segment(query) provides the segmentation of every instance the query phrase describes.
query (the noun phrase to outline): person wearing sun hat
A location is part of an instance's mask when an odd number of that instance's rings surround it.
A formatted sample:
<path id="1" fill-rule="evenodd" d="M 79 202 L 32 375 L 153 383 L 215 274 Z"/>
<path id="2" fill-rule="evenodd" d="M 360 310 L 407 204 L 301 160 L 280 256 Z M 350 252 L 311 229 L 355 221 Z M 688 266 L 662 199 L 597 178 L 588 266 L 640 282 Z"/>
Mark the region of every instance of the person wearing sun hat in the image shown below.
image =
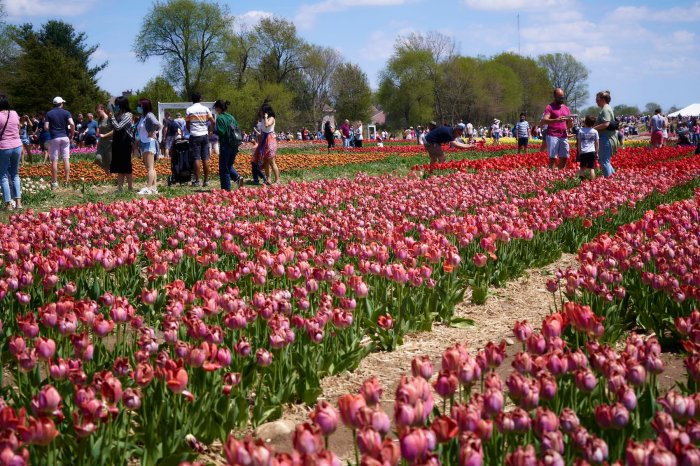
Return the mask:
<path id="1" fill-rule="evenodd" d="M 500 120 L 496 118 L 494 118 L 493 123 L 491 127 L 492 137 L 494 141 L 494 144 L 499 144 L 501 132 L 500 124 Z"/>
<path id="2" fill-rule="evenodd" d="M 51 138 L 49 142 L 49 154 L 51 163 L 52 181 L 52 188 L 58 187 L 57 173 L 58 169 L 58 159 L 60 155 L 64 161 L 65 181 L 67 185 L 69 183 L 70 175 L 70 142 L 73 138 L 75 133 L 75 125 L 71 113 L 64 109 L 63 106 L 66 101 L 58 95 L 53 100 L 54 108 L 46 113 L 44 126 L 46 131 L 50 132 Z"/>

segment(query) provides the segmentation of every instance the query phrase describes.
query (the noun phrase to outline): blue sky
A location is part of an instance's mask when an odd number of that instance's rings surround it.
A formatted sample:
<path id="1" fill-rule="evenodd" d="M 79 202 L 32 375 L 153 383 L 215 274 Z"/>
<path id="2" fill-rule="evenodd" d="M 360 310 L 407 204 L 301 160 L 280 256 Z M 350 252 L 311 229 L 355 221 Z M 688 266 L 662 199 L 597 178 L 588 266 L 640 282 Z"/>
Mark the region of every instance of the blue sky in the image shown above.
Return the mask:
<path id="1" fill-rule="evenodd" d="M 377 85 L 379 73 L 392 53 L 395 37 L 402 34 L 435 30 L 455 38 L 463 55 L 490 56 L 506 51 L 518 52 L 517 14 L 520 14 L 520 53 L 533 56 L 549 52 L 570 52 L 590 69 L 589 86 L 592 95 L 599 90 L 610 89 L 614 105 L 622 103 L 641 106 L 650 101 L 659 102 L 665 109 L 674 104 L 680 107 L 700 100 L 697 81 L 700 76 L 700 0 L 636 0 L 317 0 L 258 0 L 254 2 L 229 0 L 221 0 L 238 21 L 251 24 L 266 15 L 277 15 L 293 21 L 297 26 L 299 34 L 309 42 L 338 49 L 347 60 L 358 64 L 365 70 L 373 86 Z M 77 30 L 87 32 L 89 43 L 99 45 L 96 60 L 109 60 L 109 66 L 99 76 L 101 86 L 113 94 L 129 89 L 137 89 L 161 71 L 159 61 L 138 62 L 131 51 L 132 42 L 150 5 L 148 0 L 0 0 L 5 3 L 11 23 L 31 22 L 38 25 L 53 17 L 72 23 Z"/>

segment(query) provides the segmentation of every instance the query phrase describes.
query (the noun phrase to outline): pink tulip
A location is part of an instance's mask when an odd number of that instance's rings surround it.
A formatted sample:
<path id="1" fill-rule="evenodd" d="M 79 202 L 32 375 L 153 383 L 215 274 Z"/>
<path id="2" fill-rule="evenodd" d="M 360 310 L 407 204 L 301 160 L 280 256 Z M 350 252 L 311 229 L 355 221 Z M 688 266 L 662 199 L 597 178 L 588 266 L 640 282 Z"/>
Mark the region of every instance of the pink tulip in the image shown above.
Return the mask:
<path id="1" fill-rule="evenodd" d="M 466 432 L 460 439 L 460 443 L 459 464 L 462 466 L 481 466 L 483 463 L 483 452 L 481 440 L 472 434 Z"/>
<path id="2" fill-rule="evenodd" d="M 561 430 L 565 433 L 569 434 L 577 430 L 580 425 L 580 422 L 576 414 L 571 408 L 566 408 L 562 410 L 559 418 L 560 422 Z"/>
<path id="3" fill-rule="evenodd" d="M 313 424 L 305 423 L 296 426 L 296 428 L 293 434 L 292 443 L 295 450 L 302 454 L 313 454 L 319 451 L 323 445 L 319 428 Z"/>
<path id="4" fill-rule="evenodd" d="M 435 448 L 436 444 L 435 434 L 431 430 L 419 429 L 413 429 L 400 437 L 400 445 L 403 458 L 410 462 L 418 461 L 426 458 L 430 452 Z"/>
<path id="5" fill-rule="evenodd" d="M 521 322 L 516 322 L 513 329 L 513 333 L 517 340 L 524 343 L 530 336 L 533 332 L 532 328 L 526 320 Z"/>
<path id="6" fill-rule="evenodd" d="M 378 456 L 380 454 L 382 446 L 382 439 L 379 433 L 373 429 L 369 428 L 363 428 L 357 432 L 357 445 L 359 450 L 362 454 L 374 457 Z"/>
<path id="7" fill-rule="evenodd" d="M 56 416 L 62 419 L 61 404 L 62 398 L 58 391 L 52 385 L 45 385 L 40 391 L 38 395 L 32 398 L 31 404 L 32 412 L 37 416 Z"/>
<path id="8" fill-rule="evenodd" d="M 54 340 L 43 337 L 37 339 L 34 343 L 38 358 L 44 360 L 48 360 L 52 358 L 55 353 L 56 349 L 56 344 Z"/>
<path id="9" fill-rule="evenodd" d="M 383 389 L 377 377 L 372 377 L 372 378 L 365 380 L 361 386 L 360 393 L 365 400 L 368 406 L 372 406 L 376 405 L 380 401 L 383 391 Z"/>
<path id="10" fill-rule="evenodd" d="M 528 445 L 524 448 L 519 445 L 514 452 L 507 455 L 506 457 L 505 464 L 508 466 L 535 466 L 537 463 L 537 457 L 535 449 L 533 445 Z"/>
<path id="11" fill-rule="evenodd" d="M 412 360 L 411 364 L 413 376 L 416 377 L 420 376 L 427 380 L 428 380 L 432 377 L 434 369 L 429 357 L 430 356 L 420 356 L 422 357 L 417 357 Z"/>

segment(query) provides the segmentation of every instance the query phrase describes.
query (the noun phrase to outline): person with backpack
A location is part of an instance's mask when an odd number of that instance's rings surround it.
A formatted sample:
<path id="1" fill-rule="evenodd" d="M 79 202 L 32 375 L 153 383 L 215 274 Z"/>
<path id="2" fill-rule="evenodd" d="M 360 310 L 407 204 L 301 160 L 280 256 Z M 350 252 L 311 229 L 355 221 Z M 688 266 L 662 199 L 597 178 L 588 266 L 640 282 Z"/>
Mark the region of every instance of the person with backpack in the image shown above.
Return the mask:
<path id="1" fill-rule="evenodd" d="M 126 178 L 129 191 L 133 190 L 133 170 L 131 157 L 134 140 L 134 134 L 132 126 L 132 114 L 130 110 L 128 99 L 123 96 L 118 96 L 111 108 L 113 113 L 110 117 L 110 122 L 113 128 L 112 139 L 112 159 L 110 165 L 110 173 L 117 174 L 117 190 L 122 192 L 124 180 Z"/>
<path id="2" fill-rule="evenodd" d="M 243 179 L 236 170 L 233 165 L 241 143 L 242 143 L 242 134 L 234 117 L 226 111 L 230 102 L 222 100 L 217 100 L 214 104 L 214 110 L 216 114 L 215 132 L 219 139 L 219 174 L 221 189 L 231 192 L 231 178 L 240 188 L 243 183 Z"/>

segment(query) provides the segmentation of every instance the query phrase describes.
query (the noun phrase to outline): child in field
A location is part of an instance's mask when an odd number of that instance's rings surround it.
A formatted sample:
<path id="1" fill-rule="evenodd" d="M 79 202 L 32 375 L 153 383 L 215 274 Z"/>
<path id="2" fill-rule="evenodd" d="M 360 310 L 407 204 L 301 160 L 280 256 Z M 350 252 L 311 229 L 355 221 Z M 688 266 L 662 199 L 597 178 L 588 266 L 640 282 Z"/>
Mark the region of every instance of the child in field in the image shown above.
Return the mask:
<path id="1" fill-rule="evenodd" d="M 580 163 L 579 177 L 582 181 L 587 178 L 591 180 L 595 179 L 595 173 L 594 169 L 599 149 L 599 133 L 594 128 L 596 120 L 595 116 L 589 115 L 585 117 L 584 127 L 579 130 L 577 134 L 577 158 Z"/>

